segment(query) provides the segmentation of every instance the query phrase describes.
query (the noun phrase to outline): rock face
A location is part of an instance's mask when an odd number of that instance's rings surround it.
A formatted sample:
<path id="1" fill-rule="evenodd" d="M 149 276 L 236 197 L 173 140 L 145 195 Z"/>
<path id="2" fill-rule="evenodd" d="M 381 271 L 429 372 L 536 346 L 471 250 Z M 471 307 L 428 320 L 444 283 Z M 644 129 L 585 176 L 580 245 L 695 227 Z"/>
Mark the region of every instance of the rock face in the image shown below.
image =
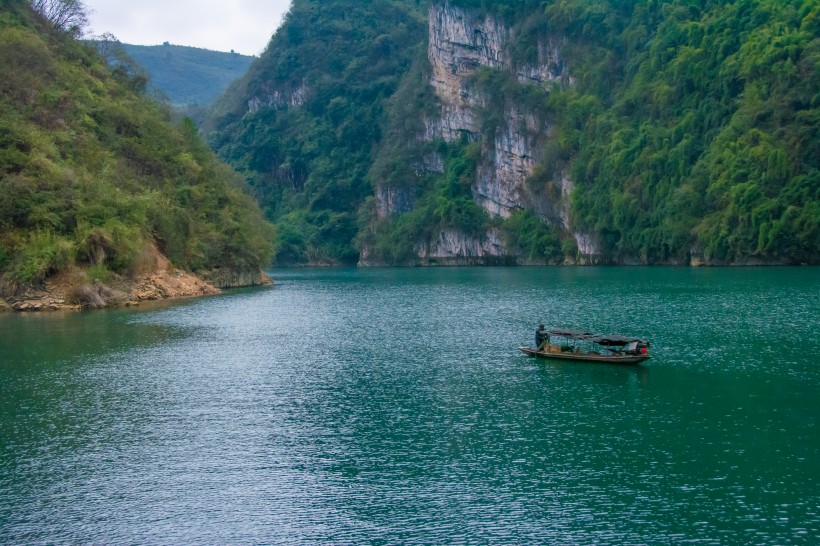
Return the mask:
<path id="1" fill-rule="evenodd" d="M 493 217 L 508 218 L 517 210 L 532 210 L 548 221 L 569 225 L 568 215 L 562 222 L 560 212 L 568 209 L 560 203 L 543 203 L 544 196 L 534 194 L 525 184 L 541 158 L 541 151 L 551 134 L 550 128 L 545 122 L 516 104 L 502 105 L 504 115 L 492 134 L 481 134 L 481 111 L 490 106 L 490 98 L 477 89 L 471 79 L 483 68 L 511 71 L 522 84 L 546 86 L 552 82 L 572 84 L 567 69 L 559 53 L 559 41 L 546 38 L 538 43 L 537 64 L 531 65 L 515 63 L 508 48 L 514 33 L 504 24 L 491 16 L 452 6 L 445 1 L 432 3 L 429 13 L 429 44 L 430 82 L 439 101 L 438 115 L 424 120 L 424 132 L 417 137 L 423 142 L 468 140 L 481 143 L 483 160 L 479 164 L 476 179 L 471 188 L 474 200 Z M 479 238 L 451 230 L 444 230 L 436 240 L 416 244 L 420 260 L 430 263 L 455 263 L 515 260 L 495 228 Z M 408 210 L 413 203 L 398 189 L 377 188 L 377 210 L 379 219 Z M 412 166 L 417 173 L 443 172 L 443 159 L 426 157 L 424 162 Z M 560 201 L 568 201 L 566 192 Z"/>
<path id="2" fill-rule="evenodd" d="M 515 263 L 515 259 L 507 255 L 497 230 L 493 229 L 489 230 L 486 237 L 477 238 L 452 229 L 447 229 L 440 232 L 437 238 L 432 241 L 418 244 L 416 250 L 423 265 L 438 265 L 442 266 L 465 265 L 479 265 Z"/>
<path id="3" fill-rule="evenodd" d="M 260 286 L 267 285 L 273 282 L 266 274 L 258 271 L 247 270 L 241 271 L 225 269 L 217 269 L 203 275 L 204 279 L 212 285 L 220 289 L 225 289 Z"/>
<path id="4" fill-rule="evenodd" d="M 595 265 L 603 262 L 603 258 L 597 241 L 590 235 L 586 233 L 574 232 L 572 234 L 575 240 L 578 251 L 578 263 L 586 265 Z M 570 204 L 569 199 L 574 189 L 574 183 L 565 174 L 560 181 L 560 185 L 561 193 L 564 197 L 561 201 L 557 210 L 557 214 L 565 231 L 571 231 L 571 225 Z"/>
<path id="5" fill-rule="evenodd" d="M 482 140 L 486 160 L 479 168 L 477 180 L 472 189 L 476 202 L 493 216 L 508 217 L 516 210 L 530 208 L 533 200 L 524 183 L 541 157 L 540 151 L 551 133 L 548 126 L 515 104 L 505 104 L 503 120 L 489 143 L 477 123 L 479 110 L 488 106 L 489 98 L 476 91 L 470 80 L 481 67 L 515 72 L 520 82 L 541 85 L 554 81 L 568 81 L 565 64 L 560 58 L 554 40 L 538 43 L 538 65 L 517 67 L 508 51 L 512 31 L 491 16 L 480 16 L 475 12 L 451 6 L 448 2 L 435 3 L 430 7 L 428 57 L 431 67 L 431 83 L 440 101 L 440 116 L 426 122 L 425 140 L 442 139 L 451 143 L 465 135 L 472 140 Z"/>
<path id="6" fill-rule="evenodd" d="M 521 83 L 544 85 L 550 82 L 572 83 L 564 62 L 560 57 L 558 40 L 545 37 L 538 42 L 537 65 L 515 63 L 509 48 L 513 34 L 504 24 L 490 16 L 479 16 L 477 12 L 451 6 L 446 2 L 433 2 L 430 9 L 428 57 L 432 68 L 431 82 L 444 103 L 470 105 L 471 92 L 467 79 L 482 67 L 514 72 Z"/>
<path id="7" fill-rule="evenodd" d="M 403 213 L 412 210 L 415 201 L 412 188 L 387 186 L 378 186 L 376 189 L 376 205 L 377 203 L 376 215 L 379 220 L 383 220 L 395 214 Z"/>
<path id="8" fill-rule="evenodd" d="M 289 107 L 300 107 L 307 101 L 308 88 L 304 81 L 299 84 L 291 87 L 279 88 L 269 88 L 265 90 L 263 94 L 254 97 L 248 100 L 248 112 L 253 113 L 264 107 L 272 108 L 278 110 Z"/>
<path id="9" fill-rule="evenodd" d="M 534 116 L 522 113 L 513 105 L 507 110 L 506 124 L 493 141 L 493 147 L 488 155 L 492 160 L 479 166 L 476 181 L 472 188 L 475 201 L 492 215 L 507 218 L 515 211 L 530 208 L 534 198 L 525 186 L 525 181 L 533 172 L 545 138 L 549 136 L 549 128 L 541 125 Z"/>

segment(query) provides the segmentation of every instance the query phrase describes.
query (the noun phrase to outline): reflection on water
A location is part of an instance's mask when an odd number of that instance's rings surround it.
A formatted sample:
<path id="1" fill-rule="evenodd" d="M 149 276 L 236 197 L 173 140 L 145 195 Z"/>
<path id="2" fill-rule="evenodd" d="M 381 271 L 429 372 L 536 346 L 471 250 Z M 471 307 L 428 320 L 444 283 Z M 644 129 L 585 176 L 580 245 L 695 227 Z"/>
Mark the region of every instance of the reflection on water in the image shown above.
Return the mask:
<path id="1" fill-rule="evenodd" d="M 808 543 L 818 535 L 818 422 L 817 320 L 820 298 L 814 269 L 477 269 L 277 271 L 277 286 L 149 309 L 31 316 L 0 315 L 0 542 L 277 543 L 355 542 L 404 543 L 478 542 L 575 544 L 699 542 Z M 627 367 L 537 361 L 516 353 L 538 322 L 649 337 L 655 357 L 647 366 Z"/>

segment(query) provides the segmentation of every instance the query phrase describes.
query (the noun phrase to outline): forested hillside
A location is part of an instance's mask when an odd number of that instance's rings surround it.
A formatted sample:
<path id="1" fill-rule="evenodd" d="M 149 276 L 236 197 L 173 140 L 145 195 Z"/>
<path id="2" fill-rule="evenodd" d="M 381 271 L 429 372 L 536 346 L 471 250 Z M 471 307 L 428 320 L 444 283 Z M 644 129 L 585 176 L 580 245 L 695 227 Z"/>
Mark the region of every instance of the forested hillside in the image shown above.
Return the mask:
<path id="1" fill-rule="evenodd" d="M 567 37 L 566 60 L 578 76 L 576 85 L 549 96 L 539 106 L 553 116 L 559 130 L 543 163 L 546 169 L 565 165 L 577 188 L 572 197 L 573 227 L 595 233 L 601 245 L 615 256 L 633 255 L 649 261 L 684 260 L 691 252 L 709 260 L 740 262 L 753 258 L 778 262 L 817 261 L 820 248 L 820 72 L 820 4 L 812 0 L 758 0 L 754 1 L 555 2 L 517 22 L 519 49 L 532 42 L 539 32 L 552 32 Z M 511 3 L 454 1 L 453 4 L 476 5 L 517 20 Z"/>
<path id="2" fill-rule="evenodd" d="M 295 0 L 290 15 L 266 52 L 216 106 L 206 128 L 218 153 L 248 175 L 270 218 L 281 228 L 277 254 L 282 262 L 441 263 L 816 263 L 820 257 L 820 110 L 820 7 L 815 0 L 650 0 L 569 0 L 374 2 Z"/>
<path id="3" fill-rule="evenodd" d="M 167 109 L 145 97 L 145 79 L 128 71 L 126 64 L 112 71 L 94 48 L 76 39 L 77 32 L 34 13 L 26 0 L 5 1 L 0 10 L 0 249 L 0 296 L 10 297 L 59 273 L 70 273 L 71 282 L 99 284 L 147 270 L 155 265 L 157 249 L 171 260 L 173 267 L 206 274 L 217 269 L 257 272 L 269 264 L 272 230 L 251 197 L 243 191 L 244 182 L 227 166 L 220 162 L 199 138 L 197 129 L 189 120 L 173 127 Z"/>
<path id="4" fill-rule="evenodd" d="M 215 127 L 209 138 L 219 154 L 248 176 L 270 218 L 275 220 L 279 229 L 277 261 L 281 263 L 357 263 L 359 250 L 352 243 L 360 229 L 358 210 L 373 188 L 366 174 L 373 160 L 374 147 L 380 141 L 385 102 L 395 91 L 414 58 L 422 54 L 426 10 L 417 2 L 391 1 L 368 2 L 342 0 L 330 2 L 295 1 L 283 25 L 259 60 L 253 64 L 247 75 L 215 104 L 206 131 Z"/>
<path id="5" fill-rule="evenodd" d="M 149 77 L 149 86 L 165 95 L 173 106 L 180 107 L 192 105 L 208 105 L 223 93 L 232 82 L 244 75 L 254 58 L 233 52 L 220 52 L 197 48 L 167 44 L 148 46 L 122 44 L 124 51 L 145 69 Z"/>

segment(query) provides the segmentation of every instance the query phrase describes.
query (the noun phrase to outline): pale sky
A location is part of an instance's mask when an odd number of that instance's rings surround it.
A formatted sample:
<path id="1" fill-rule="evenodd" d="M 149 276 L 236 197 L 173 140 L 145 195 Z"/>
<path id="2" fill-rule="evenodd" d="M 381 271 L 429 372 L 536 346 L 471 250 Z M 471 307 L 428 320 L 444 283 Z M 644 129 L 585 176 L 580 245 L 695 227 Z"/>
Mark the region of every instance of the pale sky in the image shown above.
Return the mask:
<path id="1" fill-rule="evenodd" d="M 172 44 L 197 47 L 226 52 L 231 50 L 248 55 L 258 55 L 265 49 L 271 37 L 278 28 L 290 5 L 290 0 L 83 0 L 89 11 L 90 23 L 88 33 L 94 35 L 110 32 L 122 42 L 140 45 L 159 45 L 166 41 Z"/>

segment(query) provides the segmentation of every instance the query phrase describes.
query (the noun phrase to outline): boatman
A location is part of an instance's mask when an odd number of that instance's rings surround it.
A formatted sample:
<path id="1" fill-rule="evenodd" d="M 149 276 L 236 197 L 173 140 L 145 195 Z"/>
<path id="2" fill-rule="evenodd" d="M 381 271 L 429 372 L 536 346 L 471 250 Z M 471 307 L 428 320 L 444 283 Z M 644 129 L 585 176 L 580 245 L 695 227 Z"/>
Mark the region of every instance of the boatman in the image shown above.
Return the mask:
<path id="1" fill-rule="evenodd" d="M 535 341 L 536 351 L 540 351 L 543 347 L 549 343 L 549 335 L 545 328 L 545 324 L 539 324 L 535 334 Z"/>

